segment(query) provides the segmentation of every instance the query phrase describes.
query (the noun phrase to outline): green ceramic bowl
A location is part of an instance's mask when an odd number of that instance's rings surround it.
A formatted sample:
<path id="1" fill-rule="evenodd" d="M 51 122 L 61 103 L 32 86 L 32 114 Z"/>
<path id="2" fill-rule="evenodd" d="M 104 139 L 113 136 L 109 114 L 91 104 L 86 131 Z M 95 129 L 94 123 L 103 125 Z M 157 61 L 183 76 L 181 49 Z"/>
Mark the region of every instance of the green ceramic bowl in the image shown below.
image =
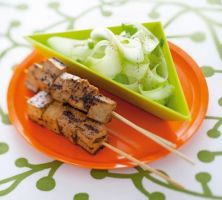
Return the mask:
<path id="1" fill-rule="evenodd" d="M 142 24 L 149 30 L 160 40 L 165 40 L 162 48 L 167 63 L 169 75 L 169 81 L 175 88 L 174 93 L 170 99 L 168 105 L 164 106 L 152 100 L 148 99 L 137 93 L 108 78 L 101 75 L 87 67 L 56 51 L 51 48 L 47 43 L 48 38 L 55 36 L 68 37 L 66 38 L 84 39 L 88 38 L 92 29 L 84 30 L 75 30 L 57 33 L 41 34 L 37 34 L 25 37 L 27 40 L 33 44 L 35 48 L 41 51 L 43 55 L 48 56 L 52 56 L 56 57 L 60 59 L 66 64 L 70 67 L 71 71 L 77 75 L 83 78 L 87 78 L 91 83 L 96 85 L 124 99 L 150 113 L 163 119 L 170 120 L 186 120 L 190 119 L 189 109 L 176 71 L 170 52 L 162 26 L 160 22 L 150 22 Z M 113 27 L 108 28 L 116 34 L 119 34 L 122 30 L 122 26 L 117 26 Z"/>

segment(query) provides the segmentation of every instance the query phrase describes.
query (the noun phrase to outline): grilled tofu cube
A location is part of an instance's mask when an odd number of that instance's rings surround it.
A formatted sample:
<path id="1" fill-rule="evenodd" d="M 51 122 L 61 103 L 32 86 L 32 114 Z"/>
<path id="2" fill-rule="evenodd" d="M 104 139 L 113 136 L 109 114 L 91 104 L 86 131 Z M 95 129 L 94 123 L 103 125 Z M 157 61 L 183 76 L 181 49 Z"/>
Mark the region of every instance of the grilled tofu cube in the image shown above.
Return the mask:
<path id="1" fill-rule="evenodd" d="M 102 95 L 96 95 L 98 96 L 94 96 L 94 98 L 93 102 L 90 107 L 88 111 L 87 116 L 88 117 L 102 123 L 107 123 L 111 120 L 112 116 L 112 112 L 115 110 L 116 106 L 116 102 L 107 97 L 106 97 Z"/>
<path id="2" fill-rule="evenodd" d="M 25 83 L 26 87 L 34 92 L 37 92 L 39 89 L 39 80 L 43 72 L 43 66 L 40 64 L 36 63 L 34 64 L 28 68 L 27 73 L 26 79 Z"/>
<path id="3" fill-rule="evenodd" d="M 51 96 L 47 93 L 43 91 L 41 91 L 27 101 L 27 105 L 28 105 L 27 109 L 28 117 L 34 121 L 41 125 L 44 125 L 42 118 L 42 116 L 44 112 L 52 101 L 52 100 Z"/>
<path id="4" fill-rule="evenodd" d="M 46 61 L 45 61 L 43 65 L 44 71 L 45 72 L 51 75 L 53 79 L 54 78 L 55 79 L 56 78 L 61 74 L 65 72 L 66 72 L 67 68 L 62 62 L 57 59 L 53 57 L 51 58 L 50 58 Z"/>
<path id="5" fill-rule="evenodd" d="M 78 81 L 77 79 L 75 86 L 73 87 L 72 94 L 68 102 L 71 105 L 76 108 L 87 112 L 93 100 L 93 96 L 94 96 L 99 93 L 98 88 L 97 88 L 92 85 L 90 85 L 88 81 L 84 79 L 79 79 Z"/>
<path id="6" fill-rule="evenodd" d="M 83 149 L 87 151 L 91 154 L 95 154 L 98 150 L 104 147 L 103 145 L 104 144 L 102 143 L 107 141 L 107 137 L 103 138 L 99 143 L 95 143 L 91 145 L 90 146 L 85 143 L 81 139 L 77 137 L 77 144 L 83 148 Z"/>
<path id="7" fill-rule="evenodd" d="M 64 108 L 62 103 L 54 101 L 54 102 L 49 105 L 45 111 L 42 116 L 42 119 L 44 122 L 45 127 L 52 131 L 56 132 L 56 133 L 60 134 L 60 130 L 59 128 L 57 119 L 62 115 Z"/>
<path id="8" fill-rule="evenodd" d="M 79 111 L 69 106 L 64 106 L 64 109 L 62 115 L 58 117 L 58 123 L 61 133 L 66 137 L 73 143 L 76 143 L 76 139 L 78 124 L 86 120 L 86 115 Z"/>
<path id="9" fill-rule="evenodd" d="M 76 81 L 80 79 L 79 77 L 65 72 L 62 74 L 57 78 L 56 79 L 50 89 L 50 92 L 52 96 L 52 98 L 61 102 L 68 102 L 72 93 L 72 91 L 76 83 Z"/>
<path id="10" fill-rule="evenodd" d="M 104 125 L 100 123 L 94 121 L 90 119 L 87 119 L 79 125 L 79 129 L 77 131 L 77 137 L 81 139 L 81 141 L 82 141 L 89 146 L 90 146 L 95 143 L 96 143 L 100 140 L 106 137 L 107 135 L 107 131 Z"/>
<path id="11" fill-rule="evenodd" d="M 44 91 L 49 92 L 51 87 L 52 86 L 55 79 L 49 74 L 48 73 L 44 73 L 40 76 L 39 81 L 39 89 Z"/>

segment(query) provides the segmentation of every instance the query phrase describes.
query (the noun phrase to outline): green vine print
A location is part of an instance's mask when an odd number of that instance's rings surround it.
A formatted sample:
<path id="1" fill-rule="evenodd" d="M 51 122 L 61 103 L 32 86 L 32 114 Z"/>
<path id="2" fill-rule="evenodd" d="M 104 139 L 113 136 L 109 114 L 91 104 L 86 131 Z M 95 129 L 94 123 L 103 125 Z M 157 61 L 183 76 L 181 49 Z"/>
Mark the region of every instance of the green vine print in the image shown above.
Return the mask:
<path id="1" fill-rule="evenodd" d="M 36 187 L 40 190 L 45 191 L 49 191 L 55 188 L 56 183 L 53 177 L 53 176 L 57 170 L 62 164 L 61 162 L 57 161 L 52 161 L 47 163 L 39 164 L 30 164 L 26 158 L 19 158 L 15 161 L 15 165 L 19 168 L 29 168 L 26 171 L 16 175 L 0 180 L 0 185 L 11 183 L 6 189 L 0 190 L 0 196 L 3 196 L 11 192 L 26 178 L 30 176 L 35 173 L 45 170 L 49 169 L 48 175 L 39 179 L 36 183 Z M 0 144 L 1 151 L 7 147 L 1 148 L 1 145 Z"/>
<path id="2" fill-rule="evenodd" d="M 9 149 L 9 148 L 8 144 L 4 143 L 5 142 L 0 142 L 0 155 L 3 154 L 7 153 Z"/>
<path id="3" fill-rule="evenodd" d="M 49 30 L 57 26 L 62 24 L 66 24 L 67 29 L 73 29 L 77 20 L 83 17 L 93 11 L 97 9 L 99 9 L 100 13 L 105 17 L 108 17 L 112 15 L 112 13 L 111 11 L 106 9 L 107 6 L 116 7 L 124 4 L 127 3 L 127 0 L 110 1 L 100 0 L 98 4 L 88 8 L 79 14 L 75 16 L 71 16 L 66 14 L 66 13 L 61 10 L 59 2 L 52 2 L 48 4 L 48 7 L 54 11 L 55 13 L 61 17 L 61 21 L 57 21 L 41 29 L 34 31 L 37 32 L 44 32 Z"/>
<path id="4" fill-rule="evenodd" d="M 158 192 L 150 192 L 144 187 L 143 183 L 143 179 L 145 178 L 150 181 L 161 186 L 169 189 L 172 190 L 190 195 L 201 197 L 205 199 L 222 199 L 222 196 L 217 196 L 213 195 L 210 188 L 208 184 L 209 183 L 211 179 L 211 175 L 210 174 L 205 172 L 201 172 L 197 173 L 195 177 L 197 182 L 199 182 L 201 187 L 203 191 L 202 192 L 198 192 L 186 189 L 179 189 L 172 185 L 168 183 L 162 181 L 156 178 L 150 173 L 146 171 L 139 167 L 136 167 L 137 172 L 129 174 L 122 174 L 110 172 L 107 170 L 94 170 L 96 169 L 91 170 L 91 176 L 96 179 L 103 179 L 107 177 L 113 178 L 130 179 L 138 191 L 139 191 L 145 195 L 148 199 L 149 200 L 164 200 L 166 199 L 165 195 L 161 192 L 157 191 Z"/>
<path id="5" fill-rule="evenodd" d="M 56 172 L 63 163 L 55 160 L 50 162 L 39 164 L 30 164 L 26 158 L 18 158 L 15 162 L 16 167 L 21 168 L 29 168 L 26 171 L 16 175 L 0 180 L 0 185 L 4 185 L 4 184 L 8 185 L 8 183 L 11 183 L 8 187 L 2 190 L 0 190 L 0 196 L 2 196 L 6 195 L 14 190 L 23 180 L 32 175 L 41 171 L 48 170 L 48 175 L 41 178 L 36 182 L 36 188 L 42 191 L 50 191 L 54 189 L 56 185 L 56 181 L 53 177 Z M 89 200 L 89 196 L 88 193 L 77 193 L 73 198 L 73 200 Z M 2 142 L 0 142 L 0 155 L 3 154 L 7 152 L 9 148 L 7 144 Z"/>
<path id="6" fill-rule="evenodd" d="M 209 66 L 202 66 L 202 70 L 205 77 L 212 77 L 212 76 L 216 74 L 214 73 L 222 73 L 222 70 L 218 69 L 214 69 L 213 67 Z"/>
<path id="7" fill-rule="evenodd" d="M 0 108 L 0 114 L 1 120 L 3 124 L 10 125 L 11 124 L 9 119 L 8 114 L 5 113 L 1 107 Z"/>
<path id="8" fill-rule="evenodd" d="M 176 6 L 180 8 L 180 10 L 172 16 L 170 18 L 164 25 L 165 30 L 169 25 L 171 25 L 173 21 L 178 20 L 178 18 L 190 12 L 194 13 L 197 16 L 203 21 L 210 32 L 211 35 L 219 56 L 222 61 L 222 46 L 219 40 L 219 37 L 216 32 L 216 28 L 222 28 L 222 23 L 209 17 L 204 13 L 207 12 L 219 12 L 219 14 L 222 10 L 222 8 L 202 7 L 197 7 L 191 6 L 181 2 L 167 1 L 162 1 L 158 0 L 156 1 L 151 1 L 155 3 L 155 4 L 153 8 L 149 13 L 149 17 L 154 18 L 154 19 L 159 18 L 160 14 L 158 11 L 159 8 L 165 5 L 172 5 Z M 197 33 L 193 33 L 184 35 L 180 35 L 168 36 L 171 38 L 182 38 L 187 37 L 191 39 L 192 41 L 197 42 L 201 42 L 205 40 L 205 34 L 201 32 L 195 32 Z"/>
<path id="9" fill-rule="evenodd" d="M 75 195 L 73 199 L 74 200 L 89 200 L 89 196 L 88 193 L 79 193 L 75 194 Z"/>
<path id="10" fill-rule="evenodd" d="M 0 37 L 5 37 L 3 38 L 7 39 L 10 44 L 10 45 L 1 52 L 0 53 L 0 59 L 1 59 L 12 50 L 16 48 L 31 48 L 30 45 L 24 44 L 21 43 L 15 40 L 12 35 L 13 30 L 21 25 L 20 21 L 14 20 L 9 24 L 8 28 L 5 33 L 0 33 Z"/>
<path id="11" fill-rule="evenodd" d="M 0 2 L 0 7 L 4 7 L 16 9 L 21 11 L 26 10 L 28 9 L 28 5 L 26 4 L 21 3 L 23 4 L 17 4 L 15 5 L 4 2 Z"/>

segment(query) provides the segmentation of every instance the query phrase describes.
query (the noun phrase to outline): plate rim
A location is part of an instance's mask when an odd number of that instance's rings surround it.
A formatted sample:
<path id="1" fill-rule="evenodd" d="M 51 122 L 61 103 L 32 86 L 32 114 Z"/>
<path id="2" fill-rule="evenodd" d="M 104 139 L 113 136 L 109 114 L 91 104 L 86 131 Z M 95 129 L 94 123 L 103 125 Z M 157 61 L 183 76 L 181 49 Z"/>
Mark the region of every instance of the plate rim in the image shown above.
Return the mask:
<path id="1" fill-rule="evenodd" d="M 36 58 L 36 55 L 40 56 L 38 51 L 34 50 L 17 66 L 11 79 L 8 86 L 7 95 L 7 104 L 9 117 L 12 123 L 18 132 L 23 136 L 26 141 L 36 149 L 42 153 L 50 157 L 65 163 L 67 163 L 85 168 L 104 169 L 130 168 L 135 166 L 134 164 L 127 160 L 120 161 L 119 163 L 115 162 L 102 163 L 94 162 L 90 161 L 90 162 L 85 161 L 76 159 L 67 159 L 67 157 L 63 155 L 48 149 L 44 146 L 29 137 L 25 132 L 19 122 L 13 105 L 13 95 L 10 91 L 14 88 L 16 84 L 14 84 L 19 77 L 19 75 L 25 64 Z M 199 119 L 199 123 L 194 126 L 192 130 L 193 134 L 192 134 L 183 142 L 178 144 L 177 149 L 188 142 L 201 126 L 205 117 L 208 108 L 209 98 L 208 88 L 206 80 L 201 70 L 197 64 L 186 52 L 176 45 L 168 41 L 169 45 L 171 51 L 172 50 L 186 61 L 191 66 L 193 71 L 194 71 L 198 78 L 199 83 L 201 83 L 202 87 L 202 93 L 201 97 L 203 97 L 205 107 L 202 108 L 201 118 Z M 170 152 L 161 151 L 160 153 L 155 154 L 155 159 L 151 161 L 145 157 L 139 159 L 146 163 L 156 161 L 169 154 Z"/>

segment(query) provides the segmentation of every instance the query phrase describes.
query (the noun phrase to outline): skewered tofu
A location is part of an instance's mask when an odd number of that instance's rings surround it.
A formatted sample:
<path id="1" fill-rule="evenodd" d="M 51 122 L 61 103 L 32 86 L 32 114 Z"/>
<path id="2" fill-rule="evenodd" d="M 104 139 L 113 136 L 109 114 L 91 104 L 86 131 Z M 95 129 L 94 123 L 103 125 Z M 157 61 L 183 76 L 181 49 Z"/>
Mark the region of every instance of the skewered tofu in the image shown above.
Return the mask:
<path id="1" fill-rule="evenodd" d="M 41 76 L 43 72 L 43 66 L 40 64 L 37 63 L 33 64 L 33 65 L 29 67 L 26 80 L 25 83 L 28 89 L 29 89 L 34 92 L 37 92 L 39 89 L 39 83 L 40 83 L 39 81 Z"/>
<path id="2" fill-rule="evenodd" d="M 44 91 L 41 91 L 27 101 L 27 112 L 29 117 L 34 121 L 41 125 L 44 125 L 44 121 L 42 120 L 42 116 L 44 112 L 51 102 L 53 101 L 50 95 Z"/>
<path id="3" fill-rule="evenodd" d="M 84 149 L 88 151 L 89 153 L 94 154 L 100 149 L 104 146 L 103 145 L 102 142 L 98 143 L 95 143 L 91 145 L 90 146 L 85 143 L 79 138 L 77 138 L 77 144 L 83 148 Z M 102 140 L 104 142 L 105 142 L 107 141 L 107 137 Z"/>
<path id="4" fill-rule="evenodd" d="M 86 150 L 90 153 L 93 154 L 99 150 L 103 146 L 103 142 L 107 140 L 107 132 L 105 126 L 88 118 L 87 118 L 86 114 L 74 108 L 67 104 L 62 103 L 57 101 L 52 101 L 52 99 L 48 93 L 44 91 L 41 91 L 27 101 L 28 105 L 28 114 L 29 118 L 41 125 L 59 134 L 63 135 L 67 138 L 73 143 L 79 144 L 82 148 Z"/>
<path id="5" fill-rule="evenodd" d="M 57 120 L 62 113 L 64 109 L 63 105 L 62 104 L 62 103 L 55 101 L 53 102 L 52 102 L 44 112 L 42 116 L 42 120 L 44 121 L 44 126 L 50 130 L 51 130 L 59 134 L 60 134 L 60 131 Z"/>
<path id="6" fill-rule="evenodd" d="M 44 69 L 44 73 L 45 72 L 51 75 L 53 79 L 54 77 L 54 79 L 57 78 L 61 73 L 62 75 L 62 73 L 67 71 L 67 67 L 60 61 L 57 59 L 53 57 L 51 58 L 50 58 L 46 61 L 45 61 L 43 65 Z"/>
<path id="7" fill-rule="evenodd" d="M 77 131 L 77 137 L 79 138 L 85 143 L 89 146 L 93 145 L 95 143 L 99 142 L 99 140 L 104 139 L 106 137 L 107 133 L 105 126 L 100 123 L 96 122 L 92 120 L 88 119 L 81 123 L 81 125 Z"/>
<path id="8" fill-rule="evenodd" d="M 49 92 L 49 90 L 52 85 L 54 81 L 54 79 L 50 74 L 46 73 L 42 73 L 39 79 L 39 88 L 37 89 L 42 90 L 48 92 Z"/>
<path id="9" fill-rule="evenodd" d="M 67 70 L 67 68 L 63 63 L 59 61 L 55 58 L 49 58 L 48 60 L 43 63 L 43 72 L 44 72 L 40 77 L 40 84 L 39 89 L 42 90 L 49 92 L 50 89 L 57 77 L 63 73 Z"/>
<path id="10" fill-rule="evenodd" d="M 87 80 L 79 78 L 80 77 L 64 72 L 67 68 L 57 60 L 53 58 L 51 58 L 43 64 L 43 69 L 44 73 L 40 77 L 39 89 L 47 91 L 51 93 L 53 99 L 61 102 L 68 103 L 72 106 L 82 111 L 86 112 L 88 117 L 102 123 L 106 123 L 110 121 L 112 117 L 112 113 L 116 106 L 116 102 L 100 94 L 98 88 L 90 84 Z"/>
<path id="11" fill-rule="evenodd" d="M 61 102 L 68 102 L 69 98 L 70 99 L 72 92 L 73 89 L 75 85 L 77 80 L 80 79 L 79 77 L 65 72 L 62 74 L 55 80 L 50 89 L 50 93 L 53 99 L 57 100 Z"/>
<path id="12" fill-rule="evenodd" d="M 59 116 L 58 119 L 57 119 L 61 134 L 62 134 L 70 140 L 71 142 L 75 143 L 76 141 L 77 132 L 78 124 L 86 120 L 86 115 L 83 113 L 69 106 L 64 106 L 64 109 L 62 115 Z"/>
<path id="13" fill-rule="evenodd" d="M 68 102 L 70 105 L 76 108 L 86 112 L 88 111 L 90 106 L 92 103 L 94 95 L 98 94 L 99 92 L 98 88 L 97 88 L 90 84 L 87 80 L 83 79 L 78 79 L 76 82 L 75 86 L 73 88 L 72 93 Z"/>
<path id="14" fill-rule="evenodd" d="M 112 111 L 115 110 L 116 106 L 116 102 L 102 95 L 98 95 L 94 96 L 93 102 L 90 107 L 87 114 L 88 117 L 93 119 L 102 123 L 107 123 L 111 120 L 112 116 Z"/>
<path id="15" fill-rule="evenodd" d="M 49 89 L 52 85 L 56 78 L 61 74 L 67 70 L 67 67 L 62 63 L 56 59 L 54 58 L 50 58 L 42 64 L 39 64 L 37 63 L 29 67 L 26 82 L 26 86 L 31 90 L 34 92 L 36 92 L 39 90 L 49 91 Z"/>

